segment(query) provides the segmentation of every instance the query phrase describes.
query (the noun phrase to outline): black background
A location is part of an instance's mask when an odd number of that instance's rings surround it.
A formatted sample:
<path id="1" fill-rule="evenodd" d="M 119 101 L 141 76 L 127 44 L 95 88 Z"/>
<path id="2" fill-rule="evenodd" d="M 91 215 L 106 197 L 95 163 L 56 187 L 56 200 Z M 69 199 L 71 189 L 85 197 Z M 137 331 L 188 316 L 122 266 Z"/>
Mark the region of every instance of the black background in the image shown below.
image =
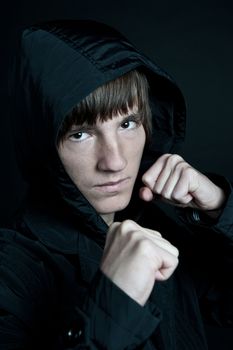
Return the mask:
<path id="1" fill-rule="evenodd" d="M 39 21 L 61 18 L 70 18 L 93 19 L 102 21 L 115 27 L 119 30 L 138 47 L 173 76 L 182 90 L 186 100 L 188 117 L 186 139 L 183 152 L 185 159 L 200 170 L 216 172 L 233 179 L 233 154 L 232 150 L 233 108 L 232 102 L 233 60 L 233 1 L 167 1 L 145 0 L 141 1 L 81 0 L 47 0 L 33 1 L 26 0 L 22 1 L 9 1 L 0 5 L 0 78 L 1 113 L 0 124 L 1 137 L 0 141 L 1 163 L 0 174 L 0 222 L 2 226 L 9 221 L 12 214 L 20 203 L 24 186 L 16 165 L 12 143 L 10 129 L 7 93 L 7 78 L 11 60 L 15 52 L 15 48 L 20 30 L 23 26 Z M 226 329 L 218 330 L 210 326 L 207 331 L 211 349 L 233 350 L 233 330 Z"/>

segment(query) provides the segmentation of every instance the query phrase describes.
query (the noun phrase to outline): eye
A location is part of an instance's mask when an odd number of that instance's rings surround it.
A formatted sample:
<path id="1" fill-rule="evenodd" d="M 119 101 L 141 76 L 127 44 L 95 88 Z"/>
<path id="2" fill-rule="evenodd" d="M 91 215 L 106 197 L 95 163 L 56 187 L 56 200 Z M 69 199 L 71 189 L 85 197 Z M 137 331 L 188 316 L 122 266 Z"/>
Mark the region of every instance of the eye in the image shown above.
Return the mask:
<path id="1" fill-rule="evenodd" d="M 86 133 L 88 132 L 81 131 L 77 131 L 79 132 L 76 132 L 70 135 L 69 138 L 72 141 L 78 142 L 79 141 L 83 141 L 87 139 L 89 136 L 90 138 L 90 134 Z"/>
<path id="2" fill-rule="evenodd" d="M 126 120 L 121 124 L 121 128 L 126 129 L 131 129 L 136 128 L 138 124 L 137 123 L 135 120 Z"/>

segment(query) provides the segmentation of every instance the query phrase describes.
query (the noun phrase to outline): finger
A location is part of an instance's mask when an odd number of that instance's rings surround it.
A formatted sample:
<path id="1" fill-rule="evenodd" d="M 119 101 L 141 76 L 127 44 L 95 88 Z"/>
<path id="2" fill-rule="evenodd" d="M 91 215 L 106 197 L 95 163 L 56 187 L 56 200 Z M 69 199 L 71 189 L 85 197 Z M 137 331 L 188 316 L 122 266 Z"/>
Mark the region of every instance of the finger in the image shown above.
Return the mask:
<path id="1" fill-rule="evenodd" d="M 176 190 L 180 184 L 182 184 L 182 188 L 183 194 L 182 192 L 182 197 L 185 197 L 185 195 L 188 195 L 189 189 L 189 183 L 186 181 L 184 181 L 184 176 L 183 176 L 187 170 L 191 168 L 189 164 L 182 160 L 177 162 L 170 174 L 161 192 L 161 196 L 166 199 L 169 200 L 175 201 L 179 198 L 175 198 L 176 194 L 175 188 Z"/>
<path id="2" fill-rule="evenodd" d="M 153 190 L 154 186 L 155 183 L 162 170 L 167 159 L 170 155 L 171 154 L 166 154 L 158 158 L 158 159 L 144 174 L 142 177 L 142 182 L 148 187 L 152 190 Z"/>
<path id="3" fill-rule="evenodd" d="M 115 232 L 121 224 L 121 222 L 118 222 L 116 221 L 111 224 L 110 225 L 108 230 L 108 234 L 111 233 Z"/>
<path id="4" fill-rule="evenodd" d="M 180 256 L 179 255 L 179 252 L 177 248 L 174 246 L 168 241 L 161 237 L 162 238 L 158 237 L 156 238 L 158 239 L 154 240 L 154 244 L 159 247 L 165 251 L 170 253 L 172 255 L 176 257 Z"/>
<path id="5" fill-rule="evenodd" d="M 161 190 L 161 197 L 164 198 L 168 200 L 172 200 L 172 194 L 176 185 L 179 180 L 180 176 L 180 173 L 177 171 L 172 171 L 168 177 Z M 165 181 L 165 178 L 164 179 Z"/>
<path id="6" fill-rule="evenodd" d="M 145 228 L 142 228 L 143 235 L 149 239 L 158 247 L 159 247 L 173 255 L 177 257 L 179 254 L 179 253 L 178 249 L 169 242 L 169 241 L 162 237 L 162 235 L 157 231 Z"/>
<path id="7" fill-rule="evenodd" d="M 176 154 L 165 154 L 164 156 L 160 157 L 152 167 L 144 174 L 143 179 L 144 183 L 148 186 L 149 186 L 153 193 L 161 195 L 165 185 L 167 182 L 169 178 L 176 170 L 177 165 L 182 164 L 180 165 L 186 164 L 181 156 L 180 156 Z"/>
<path id="8" fill-rule="evenodd" d="M 161 233 L 157 231 L 152 229 L 146 228 L 146 231 L 153 236 L 157 235 L 155 236 L 159 237 L 162 237 Z"/>
<path id="9" fill-rule="evenodd" d="M 178 264 L 178 259 L 171 256 L 172 257 L 168 258 L 168 262 L 167 260 L 160 269 L 156 271 L 155 276 L 155 281 L 164 281 L 168 279 L 173 273 Z"/>
<path id="10" fill-rule="evenodd" d="M 182 174 L 181 175 L 175 186 L 171 195 L 172 199 L 182 204 L 187 204 L 194 199 L 191 190 L 195 191 L 196 186 L 193 179 L 191 166 L 180 173 Z"/>
<path id="11" fill-rule="evenodd" d="M 146 235 L 147 237 L 151 237 L 150 236 L 154 238 L 157 237 L 162 237 L 161 233 L 155 230 L 141 226 L 135 222 L 130 220 L 126 220 L 124 223 L 124 224 L 126 223 L 129 232 L 131 232 L 133 231 L 141 233 L 142 235 Z M 129 229 L 130 227 L 130 231 Z"/>
<path id="12" fill-rule="evenodd" d="M 154 188 L 154 192 L 158 194 L 163 195 L 164 190 L 169 190 L 170 194 L 175 185 L 178 180 L 179 175 L 180 171 L 179 171 L 181 167 L 183 167 L 185 163 L 183 159 L 183 158 L 178 155 L 171 155 L 171 156 L 167 158 L 165 165 L 156 181 Z M 169 185 L 171 185 L 171 188 L 169 189 Z M 166 185 L 167 183 L 167 188 L 165 189 Z"/>
<path id="13" fill-rule="evenodd" d="M 145 236 L 146 235 L 149 238 L 151 238 L 155 240 L 157 238 L 162 238 L 162 237 L 161 233 L 155 230 L 147 228 L 141 227 L 141 230 Z"/>

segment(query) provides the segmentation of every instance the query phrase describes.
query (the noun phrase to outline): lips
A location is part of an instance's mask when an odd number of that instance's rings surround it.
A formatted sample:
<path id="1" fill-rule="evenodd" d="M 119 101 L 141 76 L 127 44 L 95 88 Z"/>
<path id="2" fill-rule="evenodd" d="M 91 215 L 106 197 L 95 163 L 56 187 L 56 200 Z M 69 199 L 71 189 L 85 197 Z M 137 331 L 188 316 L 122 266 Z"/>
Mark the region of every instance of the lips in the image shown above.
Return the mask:
<path id="1" fill-rule="evenodd" d="M 117 192 L 123 190 L 127 185 L 130 179 L 128 176 L 127 178 L 121 179 L 117 181 L 106 182 L 106 183 L 95 185 L 94 187 L 99 190 L 103 192 L 110 192 L 108 193 Z"/>

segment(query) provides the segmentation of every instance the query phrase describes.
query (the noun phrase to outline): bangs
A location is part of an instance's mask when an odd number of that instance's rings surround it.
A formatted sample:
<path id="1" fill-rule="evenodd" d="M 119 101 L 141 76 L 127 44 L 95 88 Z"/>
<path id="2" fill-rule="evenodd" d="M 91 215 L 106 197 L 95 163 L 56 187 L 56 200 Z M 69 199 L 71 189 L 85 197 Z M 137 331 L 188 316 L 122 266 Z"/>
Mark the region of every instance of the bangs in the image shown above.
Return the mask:
<path id="1" fill-rule="evenodd" d="M 95 90 L 75 106 L 69 115 L 64 120 L 58 136 L 58 141 L 64 138 L 67 133 L 72 127 L 74 125 L 81 125 L 85 124 L 92 125 L 96 123 L 97 119 L 103 122 L 119 114 L 125 115 L 130 111 L 134 111 L 136 108 L 136 113 L 139 117 L 139 119 L 144 126 L 147 134 L 150 134 L 151 124 L 151 113 L 149 105 L 148 90 L 148 83 L 144 74 L 136 70 L 128 72 L 124 75 L 101 86 Z"/>

